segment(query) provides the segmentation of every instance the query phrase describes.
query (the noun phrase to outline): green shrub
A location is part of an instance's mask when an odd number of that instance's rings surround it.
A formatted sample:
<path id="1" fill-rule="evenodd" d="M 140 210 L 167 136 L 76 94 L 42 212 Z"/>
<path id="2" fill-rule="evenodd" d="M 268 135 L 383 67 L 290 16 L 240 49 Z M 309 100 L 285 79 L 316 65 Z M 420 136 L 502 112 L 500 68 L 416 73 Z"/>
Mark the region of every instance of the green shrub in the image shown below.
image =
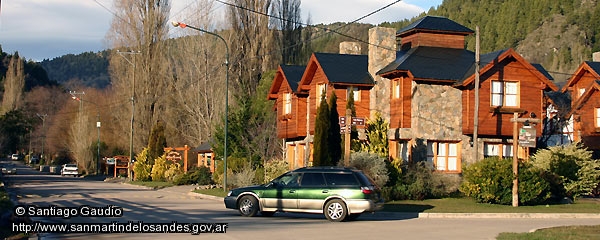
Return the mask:
<path id="1" fill-rule="evenodd" d="M 211 176 L 212 175 L 209 168 L 205 167 L 201 167 L 197 168 L 195 167 L 191 169 L 186 173 L 181 173 L 175 176 L 173 180 L 173 184 L 178 185 L 188 185 L 193 184 L 204 185 L 213 184 L 213 182 Z"/>
<path id="2" fill-rule="evenodd" d="M 231 184 L 236 187 L 240 187 L 249 186 L 255 184 L 256 170 L 252 168 L 250 164 L 247 164 L 241 169 L 234 173 L 232 177 L 231 178 Z"/>
<path id="3" fill-rule="evenodd" d="M 513 182 L 512 163 L 512 159 L 502 159 L 495 157 L 482 159 L 483 160 L 464 167 L 463 172 L 463 181 L 459 190 L 467 196 L 474 198 L 477 202 L 508 205 L 512 204 L 512 188 Z M 539 203 L 548 199 L 550 195 L 549 193 L 550 185 L 542 178 L 543 172 L 529 163 L 523 162 L 519 162 L 519 203 L 523 205 L 529 205 Z"/>
<path id="4" fill-rule="evenodd" d="M 165 173 L 169 167 L 169 164 L 166 159 L 166 155 L 163 154 L 162 156 L 154 160 L 154 164 L 152 168 L 151 175 L 152 180 L 155 181 L 166 181 L 165 174 Z"/>
<path id="5" fill-rule="evenodd" d="M 381 187 L 385 186 L 389 179 L 387 166 L 386 165 L 386 158 L 380 157 L 377 153 L 361 152 L 351 153 L 349 164 L 349 167 L 353 167 L 362 171 L 374 181 L 377 186 Z M 337 164 L 343 165 L 343 161 L 341 161 Z"/>
<path id="6" fill-rule="evenodd" d="M 167 165 L 167 168 L 164 173 L 164 179 L 167 181 L 171 182 L 174 180 L 175 176 L 182 174 L 182 169 L 181 164 L 177 163 L 171 163 Z"/>
<path id="7" fill-rule="evenodd" d="M 592 152 L 587 150 L 580 142 L 576 142 L 569 145 L 563 146 L 557 146 L 539 150 L 531 159 L 533 165 L 546 171 L 545 178 L 552 186 L 552 194 L 557 197 L 569 197 L 574 200 L 579 196 L 591 194 L 600 181 L 600 161 L 592 159 Z"/>
<path id="8" fill-rule="evenodd" d="M 288 171 L 289 170 L 289 166 L 288 162 L 283 159 L 272 159 L 274 160 L 266 161 L 264 164 L 264 183 L 269 182 Z"/>
<path id="9" fill-rule="evenodd" d="M 147 181 L 151 180 L 151 175 L 152 165 L 149 164 L 148 157 L 148 148 L 144 148 L 136 157 L 136 161 L 134 164 L 133 168 L 135 175 L 135 180 L 140 181 Z"/>

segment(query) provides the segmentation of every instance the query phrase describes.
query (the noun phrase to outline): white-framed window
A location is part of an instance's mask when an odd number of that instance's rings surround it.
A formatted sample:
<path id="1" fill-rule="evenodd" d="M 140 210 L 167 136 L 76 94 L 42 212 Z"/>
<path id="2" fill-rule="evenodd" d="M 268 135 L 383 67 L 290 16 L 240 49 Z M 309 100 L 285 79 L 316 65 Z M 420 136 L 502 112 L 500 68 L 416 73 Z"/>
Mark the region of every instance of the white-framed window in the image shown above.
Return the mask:
<path id="1" fill-rule="evenodd" d="M 494 106 L 513 107 L 517 107 L 519 103 L 519 86 L 518 82 L 493 81 L 492 80 L 491 89 L 491 105 Z"/>
<path id="2" fill-rule="evenodd" d="M 460 171 L 460 163 L 459 148 L 459 144 L 454 142 L 439 142 L 427 140 L 427 161 L 431 163 L 437 171 Z"/>
<path id="3" fill-rule="evenodd" d="M 410 146 L 408 141 L 406 140 L 401 140 L 397 142 L 397 158 L 402 160 L 404 163 L 408 163 L 409 162 Z"/>
<path id="4" fill-rule="evenodd" d="M 600 108 L 595 108 L 595 126 L 596 128 L 600 128 Z"/>
<path id="5" fill-rule="evenodd" d="M 284 107 L 284 114 L 291 114 L 292 110 L 292 94 L 290 93 L 284 93 L 283 101 Z"/>
<path id="6" fill-rule="evenodd" d="M 584 88 L 580 88 L 579 90 L 578 88 L 579 97 L 580 97 L 585 93 L 586 89 Z"/>
<path id="7" fill-rule="evenodd" d="M 353 97 L 355 102 L 357 102 L 361 101 L 361 92 L 360 90 L 356 88 L 352 88 Z"/>
<path id="8" fill-rule="evenodd" d="M 512 157 L 513 155 L 513 147 L 512 143 L 508 144 L 509 143 L 486 143 L 488 142 L 484 143 L 484 157 L 492 157 L 496 156 L 501 158 Z"/>
<path id="9" fill-rule="evenodd" d="M 394 99 L 396 99 L 400 98 L 400 87 L 401 81 L 399 80 L 394 80 L 396 81 L 392 81 L 392 93 Z"/>
<path id="10" fill-rule="evenodd" d="M 316 107 L 318 108 L 321 102 L 322 97 L 325 96 L 325 100 L 327 97 L 327 84 L 325 83 L 321 83 L 323 84 L 317 84 L 316 89 Z"/>

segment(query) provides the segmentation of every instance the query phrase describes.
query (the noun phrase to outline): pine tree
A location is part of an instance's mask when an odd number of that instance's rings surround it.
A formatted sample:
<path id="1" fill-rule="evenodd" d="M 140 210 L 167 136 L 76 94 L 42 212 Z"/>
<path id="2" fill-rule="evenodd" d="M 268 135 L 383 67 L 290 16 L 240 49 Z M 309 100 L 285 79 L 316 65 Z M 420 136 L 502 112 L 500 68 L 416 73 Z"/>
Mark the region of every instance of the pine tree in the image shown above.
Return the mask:
<path id="1" fill-rule="evenodd" d="M 336 165 L 342 157 L 342 140 L 340 131 L 339 118 L 339 114 L 337 110 L 337 97 L 334 92 L 331 96 L 329 100 L 329 104 L 330 108 L 329 112 L 329 122 L 330 126 L 329 130 L 328 143 L 329 151 L 327 151 L 330 156 L 331 161 L 330 164 L 332 165 Z"/>
<path id="2" fill-rule="evenodd" d="M 164 148 L 168 146 L 167 145 L 166 138 L 164 132 L 164 125 L 159 120 L 154 126 L 150 135 L 148 143 L 148 158 L 150 163 L 154 165 L 154 160 L 158 158 L 163 155 L 164 151 Z"/>
<path id="3" fill-rule="evenodd" d="M 327 103 L 325 98 L 325 94 L 323 93 L 320 104 L 317 110 L 317 114 L 315 122 L 314 146 L 313 159 L 313 166 L 326 166 L 331 163 L 331 159 L 329 154 L 328 143 L 329 130 L 330 126 L 329 119 L 329 107 Z"/>

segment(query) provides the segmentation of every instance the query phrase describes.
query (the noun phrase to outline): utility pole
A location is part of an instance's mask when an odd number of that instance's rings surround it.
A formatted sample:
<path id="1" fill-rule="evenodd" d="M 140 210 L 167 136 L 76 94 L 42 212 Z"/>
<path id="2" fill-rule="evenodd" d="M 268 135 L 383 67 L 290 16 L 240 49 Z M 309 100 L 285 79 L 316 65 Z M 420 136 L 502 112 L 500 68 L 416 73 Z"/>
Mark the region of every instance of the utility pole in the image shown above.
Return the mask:
<path id="1" fill-rule="evenodd" d="M 133 137 L 134 139 L 134 124 L 135 102 L 135 84 L 136 62 L 136 55 L 141 53 L 140 51 L 134 52 L 136 51 L 124 52 L 117 51 L 117 53 L 123 57 L 127 62 L 133 66 L 133 73 L 131 89 L 131 115 L 130 138 L 130 150 L 129 159 L 127 165 L 127 172 L 128 180 L 130 181 L 132 180 L 131 173 L 131 161 L 133 160 L 134 150 L 133 144 L 134 142 Z M 123 55 L 126 54 L 133 54 L 133 63 Z"/>
<path id="2" fill-rule="evenodd" d="M 480 45 L 479 30 L 479 26 L 476 26 L 476 42 L 475 65 L 475 79 L 474 96 L 475 100 L 474 113 L 473 139 L 473 158 L 474 162 L 478 162 L 478 123 L 479 99 L 480 77 Z"/>

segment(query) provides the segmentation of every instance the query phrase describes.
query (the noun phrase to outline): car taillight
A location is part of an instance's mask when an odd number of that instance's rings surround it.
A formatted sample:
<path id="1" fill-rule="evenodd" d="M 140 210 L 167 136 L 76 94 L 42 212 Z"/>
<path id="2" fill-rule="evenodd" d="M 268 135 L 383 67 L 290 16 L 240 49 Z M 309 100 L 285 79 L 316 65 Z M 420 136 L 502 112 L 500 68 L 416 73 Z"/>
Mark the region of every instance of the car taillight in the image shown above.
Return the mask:
<path id="1" fill-rule="evenodd" d="M 370 194 L 374 193 L 374 189 L 371 187 L 361 187 L 361 190 L 363 194 Z"/>

